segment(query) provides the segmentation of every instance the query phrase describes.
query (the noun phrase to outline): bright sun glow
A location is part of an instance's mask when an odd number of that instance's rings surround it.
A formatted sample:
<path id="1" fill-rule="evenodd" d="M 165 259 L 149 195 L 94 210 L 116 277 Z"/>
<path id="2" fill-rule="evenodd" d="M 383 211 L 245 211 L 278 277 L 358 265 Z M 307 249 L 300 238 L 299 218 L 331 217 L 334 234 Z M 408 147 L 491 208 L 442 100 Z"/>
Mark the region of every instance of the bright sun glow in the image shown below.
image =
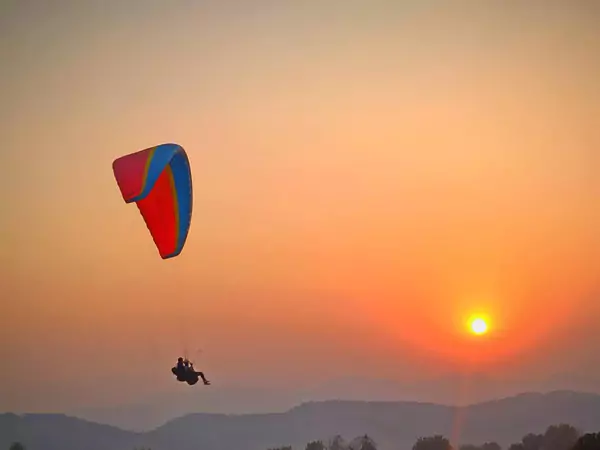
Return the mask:
<path id="1" fill-rule="evenodd" d="M 481 335 L 486 333 L 488 329 L 488 326 L 485 320 L 481 318 L 475 318 L 470 322 L 470 327 L 472 332 L 477 335 Z"/>

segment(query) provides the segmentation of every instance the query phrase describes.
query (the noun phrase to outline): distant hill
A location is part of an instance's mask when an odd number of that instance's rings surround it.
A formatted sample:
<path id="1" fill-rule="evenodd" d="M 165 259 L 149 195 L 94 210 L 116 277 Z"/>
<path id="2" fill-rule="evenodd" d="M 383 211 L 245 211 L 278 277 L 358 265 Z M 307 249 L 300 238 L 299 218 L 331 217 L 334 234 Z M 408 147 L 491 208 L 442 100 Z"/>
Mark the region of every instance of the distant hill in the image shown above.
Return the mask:
<path id="1" fill-rule="evenodd" d="M 523 394 L 513 397 L 462 407 L 457 407 L 415 402 L 379 402 L 333 401 L 305 403 L 284 413 L 231 415 L 219 414 L 192 414 L 173 420 L 150 432 L 135 433 L 62 415 L 34 414 L 21 416 L 6 414 L 0 416 L 0 448 L 6 448 L 14 441 L 21 441 L 31 450 L 132 450 L 137 446 L 149 446 L 154 450 L 265 450 L 271 447 L 288 444 L 302 450 L 306 442 L 315 439 L 327 439 L 338 433 L 349 439 L 368 432 L 378 443 L 380 450 L 409 449 L 419 436 L 443 434 L 449 437 L 458 436 L 459 443 L 481 443 L 485 441 L 496 441 L 505 447 L 529 432 L 543 432 L 551 424 L 570 423 L 585 432 L 600 430 L 600 395 L 560 391 L 545 394 Z"/>
<path id="2" fill-rule="evenodd" d="M 21 416 L 10 414 L 1 414 L 0 419 L 0 448 L 8 449 L 11 443 L 17 441 L 23 443 L 28 450 L 132 450 L 141 436 L 135 433 L 122 430 L 115 427 L 89 422 L 60 414 L 28 414 Z"/>
<path id="3" fill-rule="evenodd" d="M 212 413 L 235 414 L 285 412 L 299 404 L 339 399 L 361 401 L 402 401 L 425 402 L 450 405 L 464 405 L 513 396 L 520 392 L 537 392 L 539 383 L 529 380 L 500 378 L 487 374 L 472 373 L 467 376 L 458 374 L 410 381 L 352 376 L 337 377 L 321 383 L 293 387 L 255 386 L 226 386 L 216 382 L 210 388 L 184 389 L 189 386 L 170 386 L 171 390 L 167 392 L 156 391 L 148 395 L 141 401 L 117 405 L 80 408 L 60 412 L 90 421 L 111 425 L 124 429 L 143 432 L 152 430 L 172 419 L 192 413 Z M 567 390 L 600 394 L 600 379 L 583 375 L 565 375 L 555 374 L 544 382 L 544 391 Z M 468 380 L 468 395 L 458 386 L 464 386 Z"/>

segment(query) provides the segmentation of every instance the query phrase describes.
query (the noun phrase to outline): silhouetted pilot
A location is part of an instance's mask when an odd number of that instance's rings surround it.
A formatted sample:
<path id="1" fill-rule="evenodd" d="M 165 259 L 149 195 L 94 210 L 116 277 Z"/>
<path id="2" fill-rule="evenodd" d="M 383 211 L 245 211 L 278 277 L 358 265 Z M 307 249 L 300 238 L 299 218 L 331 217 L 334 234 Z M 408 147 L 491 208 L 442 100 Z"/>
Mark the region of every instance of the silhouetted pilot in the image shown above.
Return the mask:
<path id="1" fill-rule="evenodd" d="M 186 368 L 184 363 L 184 359 L 180 356 L 177 361 L 177 366 L 172 368 L 172 373 L 176 376 L 178 381 L 182 382 L 186 381 Z"/>

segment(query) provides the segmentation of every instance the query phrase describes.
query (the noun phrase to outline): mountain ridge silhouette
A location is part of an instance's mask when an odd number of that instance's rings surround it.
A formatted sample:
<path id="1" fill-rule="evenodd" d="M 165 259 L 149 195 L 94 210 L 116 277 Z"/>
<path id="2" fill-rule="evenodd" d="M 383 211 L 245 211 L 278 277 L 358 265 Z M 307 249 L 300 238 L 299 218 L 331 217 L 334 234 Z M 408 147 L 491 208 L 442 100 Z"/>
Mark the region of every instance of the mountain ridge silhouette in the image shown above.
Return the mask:
<path id="1" fill-rule="evenodd" d="M 194 413 L 173 419 L 148 432 L 127 431 L 110 425 L 96 423 L 63 414 L 27 414 L 19 415 L 8 413 L 0 415 L 0 447 L 8 448 L 11 442 L 20 441 L 30 450 L 128 450 L 142 446 L 150 447 L 154 450 L 191 450 L 199 448 L 210 450 L 263 450 L 282 445 L 290 445 L 303 449 L 306 442 L 316 439 L 327 439 L 339 433 L 348 440 L 366 433 L 373 437 L 379 445 L 379 450 L 396 450 L 403 447 L 409 448 L 419 436 L 442 434 L 463 443 L 481 443 L 487 441 L 496 441 L 505 447 L 530 432 L 543 433 L 548 426 L 567 422 L 584 432 L 593 431 L 600 425 L 600 394 L 572 391 L 553 391 L 546 393 L 530 392 L 464 406 L 454 406 L 426 402 L 330 400 L 304 402 L 284 412 L 249 414 Z"/>

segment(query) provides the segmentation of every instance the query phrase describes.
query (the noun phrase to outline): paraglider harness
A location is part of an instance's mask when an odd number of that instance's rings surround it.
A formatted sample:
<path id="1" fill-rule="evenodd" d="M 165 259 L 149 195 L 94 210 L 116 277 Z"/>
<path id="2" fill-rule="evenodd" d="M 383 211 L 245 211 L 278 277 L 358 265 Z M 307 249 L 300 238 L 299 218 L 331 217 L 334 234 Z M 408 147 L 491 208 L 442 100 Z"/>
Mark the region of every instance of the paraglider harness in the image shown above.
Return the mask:
<path id="1" fill-rule="evenodd" d="M 197 372 L 194 368 L 193 363 L 186 358 L 183 362 L 184 366 L 176 366 L 172 368 L 172 372 L 176 377 L 179 382 L 187 382 L 188 385 L 194 385 L 199 382 L 200 377 L 205 385 L 209 385 L 211 383 L 204 376 L 203 372 Z"/>

